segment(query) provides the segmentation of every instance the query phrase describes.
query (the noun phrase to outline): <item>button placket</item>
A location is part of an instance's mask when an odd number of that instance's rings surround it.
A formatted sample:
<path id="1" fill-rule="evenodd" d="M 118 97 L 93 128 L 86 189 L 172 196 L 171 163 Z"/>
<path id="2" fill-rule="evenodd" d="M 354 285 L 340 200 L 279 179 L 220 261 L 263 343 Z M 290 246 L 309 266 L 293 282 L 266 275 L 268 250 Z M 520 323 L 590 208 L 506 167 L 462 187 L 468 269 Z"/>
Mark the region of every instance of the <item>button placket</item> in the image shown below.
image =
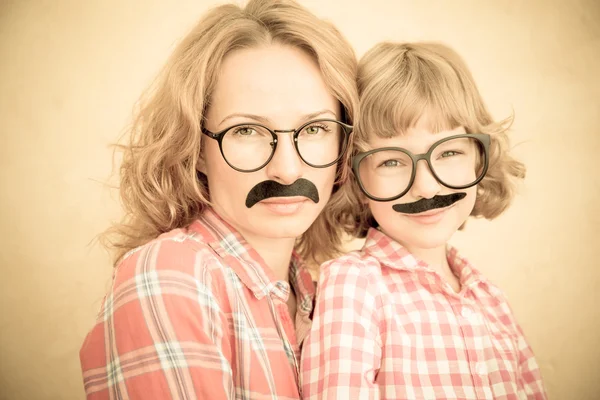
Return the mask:
<path id="1" fill-rule="evenodd" d="M 478 334 L 481 328 L 480 323 L 480 319 L 475 308 L 463 296 L 459 296 L 460 301 L 454 306 L 456 317 L 461 329 L 463 338 L 465 344 L 476 395 L 478 399 L 484 399 L 489 398 L 488 393 L 490 391 L 487 367 L 485 363 L 485 358 L 482 349 L 478 348 L 473 336 Z M 466 334 L 467 331 L 471 331 L 473 333 Z M 471 329 L 464 330 L 468 327 Z"/>
<path id="2" fill-rule="evenodd" d="M 295 373 L 295 378 L 297 385 L 299 382 L 299 361 L 287 333 L 288 328 L 293 330 L 293 324 L 289 316 L 286 304 L 278 297 L 272 293 L 268 295 L 268 300 L 273 318 L 274 318 L 276 326 L 279 336 L 283 343 L 285 352 L 291 365 L 293 366 Z M 280 283 L 287 285 L 287 283 L 281 282 L 277 282 L 278 288 L 281 288 Z"/>

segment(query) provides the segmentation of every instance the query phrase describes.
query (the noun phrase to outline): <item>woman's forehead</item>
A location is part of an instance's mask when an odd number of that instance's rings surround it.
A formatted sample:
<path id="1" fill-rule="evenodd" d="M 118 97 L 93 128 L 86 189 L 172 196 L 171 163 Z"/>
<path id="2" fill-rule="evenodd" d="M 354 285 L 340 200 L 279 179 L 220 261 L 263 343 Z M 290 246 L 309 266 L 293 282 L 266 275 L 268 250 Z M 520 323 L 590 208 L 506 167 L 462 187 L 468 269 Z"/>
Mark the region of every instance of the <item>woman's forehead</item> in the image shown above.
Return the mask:
<path id="1" fill-rule="evenodd" d="M 267 46 L 238 50 L 231 53 L 224 59 L 218 79 L 213 91 L 207 117 L 213 123 L 217 123 L 231 114 L 248 114 L 261 116 L 274 122 L 294 123 L 303 116 L 327 109 L 337 112 L 339 107 L 338 101 L 331 93 L 314 59 L 304 51 L 290 46 L 274 44 Z"/>

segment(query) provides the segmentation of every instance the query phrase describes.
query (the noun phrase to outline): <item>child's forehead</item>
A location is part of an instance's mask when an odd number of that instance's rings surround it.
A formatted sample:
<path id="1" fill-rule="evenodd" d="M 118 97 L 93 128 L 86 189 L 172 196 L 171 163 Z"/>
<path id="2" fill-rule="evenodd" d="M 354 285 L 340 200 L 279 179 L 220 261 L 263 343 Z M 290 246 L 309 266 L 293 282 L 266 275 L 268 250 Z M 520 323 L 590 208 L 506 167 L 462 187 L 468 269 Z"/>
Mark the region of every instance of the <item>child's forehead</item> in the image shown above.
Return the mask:
<path id="1" fill-rule="evenodd" d="M 380 121 L 380 127 L 383 128 L 381 132 L 377 132 L 377 136 L 386 137 L 392 137 L 400 135 L 409 135 L 414 132 L 421 132 L 435 134 L 456 128 L 461 125 L 465 118 L 461 113 L 449 111 L 430 104 L 419 110 L 408 110 L 398 106 L 387 118 Z"/>
<path id="2" fill-rule="evenodd" d="M 434 143 L 446 137 L 467 133 L 465 127 L 461 126 L 453 128 L 449 127 L 445 127 L 441 129 L 435 129 L 431 126 L 426 124 L 416 124 L 404 131 L 391 135 L 382 136 L 376 135 L 371 135 L 367 141 L 369 149 L 385 147 L 397 147 L 421 149 L 426 149 Z"/>

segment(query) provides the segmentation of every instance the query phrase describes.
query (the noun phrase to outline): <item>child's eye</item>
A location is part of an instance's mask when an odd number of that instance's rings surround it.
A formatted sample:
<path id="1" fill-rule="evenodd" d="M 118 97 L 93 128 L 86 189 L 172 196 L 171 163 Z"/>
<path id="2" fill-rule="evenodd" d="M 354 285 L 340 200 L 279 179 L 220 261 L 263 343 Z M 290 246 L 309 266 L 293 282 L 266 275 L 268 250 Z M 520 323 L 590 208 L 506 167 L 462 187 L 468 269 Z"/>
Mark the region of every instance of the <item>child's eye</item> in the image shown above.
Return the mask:
<path id="1" fill-rule="evenodd" d="M 387 160 L 380 163 L 378 167 L 389 167 L 387 168 L 394 167 L 399 167 L 404 165 L 401 161 L 393 159 L 389 159 L 391 160 Z"/>
<path id="2" fill-rule="evenodd" d="M 461 152 L 452 150 L 447 150 L 449 151 L 444 151 L 440 156 L 443 158 L 450 157 L 462 154 Z"/>

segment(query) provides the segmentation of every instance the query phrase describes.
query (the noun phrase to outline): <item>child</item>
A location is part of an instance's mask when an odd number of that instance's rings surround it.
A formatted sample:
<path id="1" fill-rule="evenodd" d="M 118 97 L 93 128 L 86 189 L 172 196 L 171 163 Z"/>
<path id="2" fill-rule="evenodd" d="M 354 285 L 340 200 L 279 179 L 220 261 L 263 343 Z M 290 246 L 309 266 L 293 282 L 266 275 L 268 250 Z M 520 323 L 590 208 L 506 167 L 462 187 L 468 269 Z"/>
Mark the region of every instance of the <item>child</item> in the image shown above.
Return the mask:
<path id="1" fill-rule="evenodd" d="M 456 53 L 443 45 L 428 43 L 402 44 L 382 43 L 370 50 L 360 62 L 358 78 L 361 110 L 357 123 L 352 166 L 356 180 L 346 187 L 348 203 L 341 212 L 357 222 L 352 233 L 367 237 L 363 249 L 325 263 L 321 269 L 318 298 L 312 330 L 303 347 L 302 386 L 304 399 L 545 399 L 546 395 L 536 360 L 501 291 L 484 277 L 447 242 L 470 216 L 493 219 L 507 208 L 513 196 L 513 181 L 524 177 L 525 167 L 509 155 L 506 131 L 511 121 L 494 122 L 487 110 L 468 69 Z"/>

